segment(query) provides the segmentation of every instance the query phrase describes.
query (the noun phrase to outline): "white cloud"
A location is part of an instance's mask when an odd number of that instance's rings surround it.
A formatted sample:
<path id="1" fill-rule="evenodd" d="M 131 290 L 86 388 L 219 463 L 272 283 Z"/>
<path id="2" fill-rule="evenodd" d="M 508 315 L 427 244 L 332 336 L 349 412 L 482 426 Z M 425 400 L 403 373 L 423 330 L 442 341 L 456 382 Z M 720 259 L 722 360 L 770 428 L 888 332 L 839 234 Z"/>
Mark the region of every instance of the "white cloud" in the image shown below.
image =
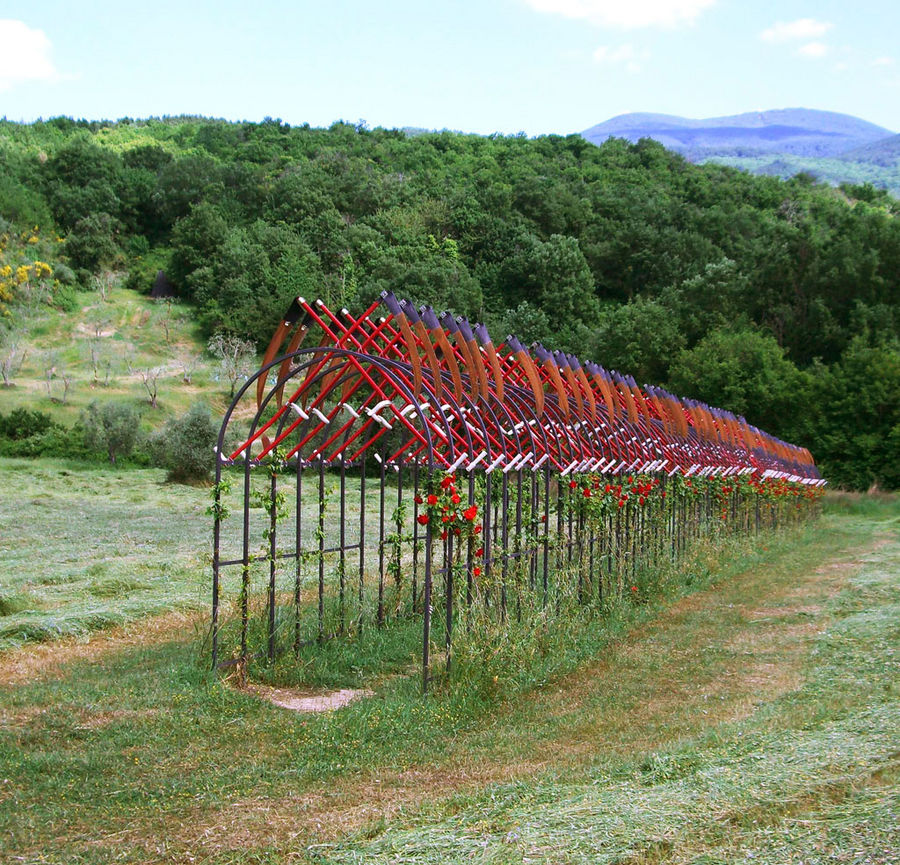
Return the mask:
<path id="1" fill-rule="evenodd" d="M 540 12 L 560 15 L 567 18 L 586 21 L 597 26 L 619 29 L 635 29 L 651 27 L 672 27 L 693 22 L 703 10 L 715 5 L 718 0 L 629 0 L 559 0 L 523 0 L 533 9 Z"/>
<path id="2" fill-rule="evenodd" d="M 891 57 L 884 56 L 873 59 L 870 64 L 873 67 L 889 67 L 895 65 L 895 60 Z"/>
<path id="3" fill-rule="evenodd" d="M 797 54 L 800 56 L 813 59 L 821 58 L 827 55 L 829 51 L 828 46 L 820 42 L 811 42 L 800 46 L 797 50 Z"/>
<path id="4" fill-rule="evenodd" d="M 789 22 L 777 22 L 771 27 L 763 31 L 759 36 L 763 41 L 771 43 L 781 43 L 811 39 L 818 39 L 834 26 L 829 22 L 819 21 L 809 18 L 804 18 Z"/>
<path id="5" fill-rule="evenodd" d="M 623 66 L 627 72 L 634 74 L 641 71 L 641 63 L 650 57 L 649 52 L 645 50 L 639 52 L 629 42 L 616 47 L 600 46 L 593 53 L 593 58 L 595 62 L 602 65 L 617 66 Z"/>
<path id="6" fill-rule="evenodd" d="M 0 45 L 4 46 L 0 54 L 0 92 L 6 91 L 18 84 L 28 81 L 44 81 L 53 80 L 59 77 L 50 57 L 51 44 L 43 31 L 31 28 L 22 21 L 9 19 L 0 19 Z"/>

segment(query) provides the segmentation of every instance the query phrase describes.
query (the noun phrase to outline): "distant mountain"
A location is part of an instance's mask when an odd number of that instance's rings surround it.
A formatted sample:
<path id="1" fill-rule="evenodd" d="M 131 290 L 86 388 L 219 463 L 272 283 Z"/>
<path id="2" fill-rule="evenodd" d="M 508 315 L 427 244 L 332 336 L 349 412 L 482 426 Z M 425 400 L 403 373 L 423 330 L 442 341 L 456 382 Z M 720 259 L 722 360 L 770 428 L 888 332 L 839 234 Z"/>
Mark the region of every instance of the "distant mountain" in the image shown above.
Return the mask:
<path id="1" fill-rule="evenodd" d="M 891 131 L 850 115 L 799 108 L 748 113 L 731 116 L 703 119 L 691 119 L 668 115 L 640 113 L 621 115 L 584 131 L 582 136 L 598 145 L 610 137 L 621 137 L 633 142 L 643 138 L 652 138 L 693 161 L 702 161 L 713 156 L 750 157 L 778 154 L 814 157 L 837 157 L 848 151 L 874 144 L 893 135 Z"/>
<path id="2" fill-rule="evenodd" d="M 885 167 L 900 167 L 900 135 L 893 135 L 868 145 L 851 150 L 842 154 L 841 158 L 848 161 L 869 163 Z"/>

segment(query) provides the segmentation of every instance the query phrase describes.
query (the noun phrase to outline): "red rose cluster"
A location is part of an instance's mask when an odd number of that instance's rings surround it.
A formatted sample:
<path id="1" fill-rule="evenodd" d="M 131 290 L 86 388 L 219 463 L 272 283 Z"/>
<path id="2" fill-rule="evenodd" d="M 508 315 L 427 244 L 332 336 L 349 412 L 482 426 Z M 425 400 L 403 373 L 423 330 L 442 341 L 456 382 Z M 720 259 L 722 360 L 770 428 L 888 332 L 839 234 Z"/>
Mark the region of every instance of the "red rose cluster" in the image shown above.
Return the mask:
<path id="1" fill-rule="evenodd" d="M 417 516 L 418 523 L 424 526 L 431 525 L 434 530 L 438 531 L 441 539 L 446 539 L 451 532 L 456 538 L 469 533 L 476 535 L 482 531 L 482 526 L 476 523 L 479 510 L 478 505 L 474 503 L 464 507 L 462 498 L 456 486 L 456 476 L 451 473 L 442 477 L 439 483 L 424 497 L 416 496 L 415 500 L 416 504 L 425 506 L 426 510 Z"/>

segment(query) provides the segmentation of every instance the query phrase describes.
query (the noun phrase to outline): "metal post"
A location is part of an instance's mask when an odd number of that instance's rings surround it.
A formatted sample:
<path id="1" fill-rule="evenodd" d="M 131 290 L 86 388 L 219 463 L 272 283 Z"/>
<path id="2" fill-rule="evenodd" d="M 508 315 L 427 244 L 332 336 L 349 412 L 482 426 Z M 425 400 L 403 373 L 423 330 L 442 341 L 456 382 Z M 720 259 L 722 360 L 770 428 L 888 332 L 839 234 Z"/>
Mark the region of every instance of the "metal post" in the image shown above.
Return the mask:
<path id="1" fill-rule="evenodd" d="M 317 528 L 318 550 L 318 638 L 319 642 L 323 642 L 325 634 L 324 625 L 324 586 L 325 564 L 324 556 L 325 540 L 325 483 L 324 462 L 321 458 L 318 463 L 318 519 Z"/>
<path id="2" fill-rule="evenodd" d="M 359 605 L 358 616 L 358 629 L 362 633 L 364 618 L 365 548 L 366 502 L 366 459 L 364 454 L 360 463 L 360 511 L 359 534 L 359 561 L 358 584 L 358 601 Z"/>

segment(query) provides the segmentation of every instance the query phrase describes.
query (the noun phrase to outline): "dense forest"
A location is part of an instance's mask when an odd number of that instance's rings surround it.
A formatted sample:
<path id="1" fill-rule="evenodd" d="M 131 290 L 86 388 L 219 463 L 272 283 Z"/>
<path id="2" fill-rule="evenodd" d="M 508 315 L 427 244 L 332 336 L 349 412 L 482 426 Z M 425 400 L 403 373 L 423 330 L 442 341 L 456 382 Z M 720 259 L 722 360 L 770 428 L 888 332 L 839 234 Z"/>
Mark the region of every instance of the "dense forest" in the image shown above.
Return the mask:
<path id="1" fill-rule="evenodd" d="M 408 132 L 337 123 L 327 129 L 189 118 L 93 122 L 58 118 L 26 125 L 0 121 L 0 278 L 1 340 L 16 329 L 17 265 L 52 267 L 56 287 L 41 301 L 65 307 L 68 289 L 106 270 L 126 271 L 129 288 L 146 293 L 162 268 L 208 334 L 223 330 L 264 343 L 292 297 L 299 294 L 358 309 L 384 289 L 487 322 L 497 340 L 512 332 L 526 341 L 540 340 L 688 396 L 727 408 L 783 438 L 808 446 L 834 484 L 900 486 L 900 202 L 870 185 L 829 188 L 802 174 L 790 180 L 754 176 L 716 164 L 694 165 L 652 141 L 609 140 L 599 147 L 576 135 L 537 138 Z M 41 239 L 59 235 L 51 250 Z"/>

